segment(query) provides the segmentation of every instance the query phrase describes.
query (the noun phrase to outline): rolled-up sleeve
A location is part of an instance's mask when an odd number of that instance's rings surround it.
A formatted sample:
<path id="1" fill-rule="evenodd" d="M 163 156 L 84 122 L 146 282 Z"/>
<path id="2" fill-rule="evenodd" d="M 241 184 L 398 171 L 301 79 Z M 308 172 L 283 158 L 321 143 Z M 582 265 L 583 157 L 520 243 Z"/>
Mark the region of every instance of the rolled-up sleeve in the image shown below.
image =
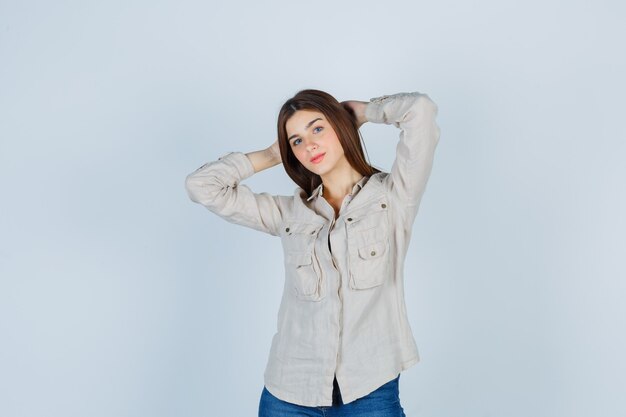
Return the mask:
<path id="1" fill-rule="evenodd" d="M 389 174 L 385 179 L 388 190 L 406 209 L 410 219 L 414 219 L 432 169 L 434 154 L 440 135 L 440 129 L 436 122 L 438 107 L 427 94 L 416 92 L 410 92 L 382 96 L 370 99 L 364 114 L 369 122 L 391 124 L 401 129 L 396 149 L 396 156 Z"/>
<path id="2" fill-rule="evenodd" d="M 247 186 L 240 183 L 255 173 L 253 165 L 247 156 L 241 152 L 229 152 L 216 160 L 203 165 L 187 176 L 185 182 L 185 188 L 191 200 L 202 205 L 215 214 L 232 223 L 244 226 L 273 235 L 277 237 L 285 214 L 293 197 L 287 196 L 273 195 L 265 192 L 255 193 Z"/>

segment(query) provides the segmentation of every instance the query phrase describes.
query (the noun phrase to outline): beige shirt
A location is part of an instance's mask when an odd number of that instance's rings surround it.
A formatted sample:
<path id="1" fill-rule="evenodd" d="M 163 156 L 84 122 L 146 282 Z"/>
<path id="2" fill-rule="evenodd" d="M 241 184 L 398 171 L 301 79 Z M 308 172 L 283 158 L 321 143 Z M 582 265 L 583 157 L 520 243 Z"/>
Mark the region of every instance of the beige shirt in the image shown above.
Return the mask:
<path id="1" fill-rule="evenodd" d="M 440 133 L 436 120 L 438 106 L 425 94 L 413 92 L 371 98 L 364 114 L 369 122 L 392 124 L 400 129 L 394 162 L 389 173 L 382 172 L 363 178 L 353 187 L 352 196 L 345 197 L 336 220 L 334 208 L 323 198 L 323 185 L 316 188 L 309 197 L 299 186 L 291 196 L 256 193 L 241 182 L 255 173 L 253 165 L 243 152 L 231 152 L 202 166 L 186 177 L 186 189 L 191 199 L 228 221 L 280 237 L 284 252 L 284 289 L 278 315 L 277 330 L 273 337 L 264 377 L 265 387 L 275 396 L 285 401 L 306 406 L 332 406 L 333 379 L 336 375 L 344 403 L 349 403 L 372 392 L 420 360 L 406 311 L 403 281 L 404 263 L 415 217 L 430 174 Z"/>

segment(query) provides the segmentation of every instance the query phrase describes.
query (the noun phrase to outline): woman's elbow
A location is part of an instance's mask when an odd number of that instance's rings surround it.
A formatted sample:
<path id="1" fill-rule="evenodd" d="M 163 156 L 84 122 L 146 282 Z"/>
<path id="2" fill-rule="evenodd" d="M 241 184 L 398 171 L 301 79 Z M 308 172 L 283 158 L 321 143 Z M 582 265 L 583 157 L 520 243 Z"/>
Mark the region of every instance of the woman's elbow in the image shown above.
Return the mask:
<path id="1" fill-rule="evenodd" d="M 200 203 L 204 200 L 206 200 L 207 189 L 204 182 L 194 173 L 192 173 L 186 176 L 185 183 L 185 188 L 188 195 L 191 200 L 196 203 Z"/>

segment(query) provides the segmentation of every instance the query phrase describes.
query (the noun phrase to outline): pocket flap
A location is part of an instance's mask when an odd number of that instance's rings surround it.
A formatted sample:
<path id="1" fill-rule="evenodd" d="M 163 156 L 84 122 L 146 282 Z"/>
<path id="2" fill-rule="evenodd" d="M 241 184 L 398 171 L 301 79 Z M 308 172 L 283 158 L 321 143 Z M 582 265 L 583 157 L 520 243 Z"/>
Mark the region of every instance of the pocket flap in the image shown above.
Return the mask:
<path id="1" fill-rule="evenodd" d="M 301 266 L 306 265 L 310 265 L 312 262 L 312 254 L 308 252 L 290 252 L 286 254 L 286 262 L 290 264 L 299 265 Z"/>
<path id="2" fill-rule="evenodd" d="M 369 244 L 359 247 L 358 251 L 359 255 L 363 259 L 373 259 L 377 258 L 381 256 L 385 253 L 387 245 L 385 241 L 381 241 Z"/>
<path id="3" fill-rule="evenodd" d="M 286 234 L 297 233 L 312 234 L 316 234 L 323 226 L 323 224 L 313 223 L 306 223 L 290 222 L 285 227 Z"/>

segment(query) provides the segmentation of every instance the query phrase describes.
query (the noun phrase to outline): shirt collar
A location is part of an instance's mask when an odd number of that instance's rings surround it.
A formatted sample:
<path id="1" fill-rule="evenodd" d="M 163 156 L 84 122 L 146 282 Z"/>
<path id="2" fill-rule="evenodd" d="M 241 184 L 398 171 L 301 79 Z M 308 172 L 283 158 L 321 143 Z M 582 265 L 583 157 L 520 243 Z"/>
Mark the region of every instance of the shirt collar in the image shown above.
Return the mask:
<path id="1" fill-rule="evenodd" d="M 321 184 L 313 190 L 310 197 L 307 198 L 307 202 L 311 200 L 317 196 L 323 196 L 323 183 L 319 183 Z M 352 195 L 356 194 L 357 190 L 358 190 L 363 187 L 364 184 L 368 177 L 367 176 L 363 176 L 354 186 L 352 190 Z"/>

